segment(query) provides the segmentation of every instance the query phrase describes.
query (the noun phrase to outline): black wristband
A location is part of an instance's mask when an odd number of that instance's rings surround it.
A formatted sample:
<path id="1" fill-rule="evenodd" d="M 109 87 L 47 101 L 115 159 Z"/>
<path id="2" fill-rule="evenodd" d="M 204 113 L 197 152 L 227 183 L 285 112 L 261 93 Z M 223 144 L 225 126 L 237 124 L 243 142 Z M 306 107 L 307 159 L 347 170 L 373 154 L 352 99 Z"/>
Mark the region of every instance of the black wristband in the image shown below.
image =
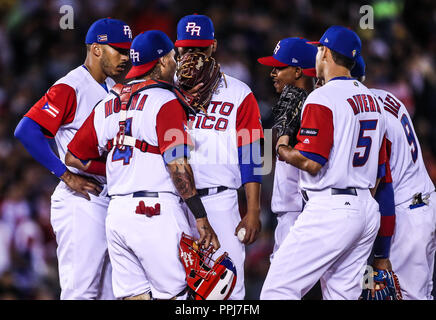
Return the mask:
<path id="1" fill-rule="evenodd" d="M 196 219 L 203 218 L 207 216 L 206 211 L 201 200 L 199 195 L 198 194 L 196 195 L 184 200 L 188 207 L 191 211 Z"/>

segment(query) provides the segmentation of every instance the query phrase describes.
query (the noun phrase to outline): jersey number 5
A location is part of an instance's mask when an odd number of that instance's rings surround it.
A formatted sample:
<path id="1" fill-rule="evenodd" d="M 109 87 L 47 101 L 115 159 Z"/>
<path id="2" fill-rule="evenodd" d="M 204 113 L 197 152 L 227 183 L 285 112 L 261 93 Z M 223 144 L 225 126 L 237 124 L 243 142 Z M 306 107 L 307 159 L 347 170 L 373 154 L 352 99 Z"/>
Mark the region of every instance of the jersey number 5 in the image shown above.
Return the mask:
<path id="1" fill-rule="evenodd" d="M 133 154 L 133 147 L 125 146 L 124 145 L 123 149 L 118 149 L 115 145 L 115 149 L 112 156 L 112 161 L 118 161 L 122 160 L 123 161 L 123 165 L 129 165 L 130 163 L 130 159 L 132 158 Z M 127 118 L 126 121 L 125 135 L 127 136 L 131 136 L 132 132 L 132 118 Z"/>
<path id="2" fill-rule="evenodd" d="M 401 122 L 409 144 L 412 148 L 411 153 L 414 163 L 416 162 L 418 154 L 418 150 L 416 140 L 411 126 L 407 116 L 406 115 L 405 113 L 401 118 Z"/>
<path id="3" fill-rule="evenodd" d="M 360 120 L 360 127 L 359 136 L 356 148 L 361 148 L 361 147 L 365 148 L 364 152 L 362 157 L 359 152 L 355 152 L 353 159 L 353 167 L 360 167 L 365 165 L 368 159 L 371 150 L 372 140 L 370 136 L 365 136 L 365 131 L 370 130 L 375 130 L 377 126 L 378 120 Z"/>

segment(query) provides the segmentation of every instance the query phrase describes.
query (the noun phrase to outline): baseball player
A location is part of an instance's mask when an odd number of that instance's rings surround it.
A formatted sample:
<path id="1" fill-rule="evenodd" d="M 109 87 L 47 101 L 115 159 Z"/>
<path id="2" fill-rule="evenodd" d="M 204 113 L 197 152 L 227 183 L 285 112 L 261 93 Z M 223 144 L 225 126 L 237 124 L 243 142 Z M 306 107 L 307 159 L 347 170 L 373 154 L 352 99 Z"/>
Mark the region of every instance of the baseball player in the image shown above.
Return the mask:
<path id="1" fill-rule="evenodd" d="M 51 198 L 51 223 L 56 236 L 58 264 L 61 292 L 61 299 L 114 299 L 111 284 L 111 268 L 108 257 L 105 230 L 105 220 L 109 199 L 106 194 L 104 171 L 104 163 L 96 159 L 92 161 L 85 172 L 64 165 L 63 160 L 67 151 L 67 145 L 90 113 L 97 102 L 104 98 L 115 82 L 110 78 L 123 72 L 129 59 L 128 53 L 132 39 L 131 28 L 121 20 L 105 18 L 98 20 L 91 25 L 86 36 L 87 55 L 84 64 L 74 69 L 51 86 L 47 92 L 25 115 L 16 128 L 15 135 L 31 155 L 61 180 Z M 52 151 L 45 137 L 55 138 L 59 159 Z"/>
<path id="2" fill-rule="evenodd" d="M 424 164 L 420 145 L 410 116 L 403 103 L 391 93 L 380 89 L 370 89 L 378 97 L 379 103 L 383 106 L 386 121 L 388 156 L 390 164 L 395 205 L 395 227 L 392 239 L 388 236 L 380 240 L 385 246 L 385 251 L 380 253 L 381 258 L 389 258 L 395 272 L 398 276 L 401 288 L 403 299 L 412 300 L 432 300 L 433 277 L 436 246 L 436 199 L 435 188 L 427 172 Z M 361 82 L 365 77 L 365 62 L 360 56 L 351 74 Z"/>
<path id="3" fill-rule="evenodd" d="M 108 96 L 99 103 L 69 144 L 66 163 L 86 169 L 89 159 L 100 158 L 103 149 L 108 151 L 106 167 L 110 200 L 106 225 L 109 253 L 113 267 L 113 283 L 114 293 L 117 298 L 132 299 L 186 299 L 186 278 L 185 270 L 179 259 L 178 246 L 183 233 L 190 233 L 189 223 L 180 203 L 181 196 L 195 217 L 200 242 L 207 248 L 211 242 L 216 250 L 220 247 L 215 233 L 209 224 L 204 207 L 196 191 L 191 168 L 187 162 L 192 144 L 186 130 L 187 116 L 184 111 L 189 108 L 180 93 L 172 84 L 176 67 L 174 45 L 164 32 L 151 29 L 136 36 L 129 51 L 133 66 L 125 78 L 132 79 L 127 85 L 116 85 Z"/>
<path id="4" fill-rule="evenodd" d="M 286 38 L 279 41 L 274 50 L 274 54 L 271 56 L 259 58 L 258 62 L 264 65 L 272 66 L 271 76 L 276 92 L 280 94 L 286 85 L 294 86 L 306 90 L 309 94 L 314 88 L 314 82 L 312 78 L 316 76 L 315 63 L 317 49 L 312 45 L 308 44 L 306 40 L 301 38 Z M 293 224 L 302 210 L 303 200 L 298 188 L 299 169 L 286 163 L 277 156 L 275 169 L 271 207 L 277 218 L 277 225 L 275 231 L 275 242 L 271 259 L 286 236 L 290 228 Z"/>
<path id="5" fill-rule="evenodd" d="M 361 292 L 361 281 L 368 258 L 380 224 L 380 215 L 378 205 L 372 195 L 380 177 L 384 176 L 386 157 L 386 152 L 384 140 L 385 125 L 376 97 L 363 85 L 351 77 L 350 72 L 361 50 L 361 42 L 356 33 L 349 29 L 339 26 L 331 26 L 317 43 L 316 69 L 317 77 L 322 77 L 325 81 L 325 85 L 313 91 L 306 99 L 302 111 L 301 128 L 297 136 L 298 144 L 293 148 L 289 146 L 289 136 L 281 136 L 277 143 L 277 152 L 283 159 L 301 170 L 299 184 L 306 204 L 301 214 L 274 256 L 261 293 L 261 299 L 300 299 L 320 279 L 324 299 L 358 299 Z M 354 101 L 354 96 L 358 101 L 358 107 Z"/>
<path id="6" fill-rule="evenodd" d="M 196 186 L 208 213 L 209 220 L 219 237 L 222 246 L 217 255 L 227 251 L 235 264 L 237 272 L 237 282 L 230 299 L 243 300 L 245 295 L 244 276 L 245 245 L 253 243 L 256 239 L 261 227 L 260 220 L 260 192 L 261 178 L 260 173 L 256 173 L 256 169 L 260 169 L 260 143 L 263 138 L 263 133 L 257 101 L 247 84 L 225 74 L 221 74 L 217 89 L 213 92 L 210 103 L 205 106 L 206 112 L 201 112 L 189 119 L 191 124 L 190 133 L 195 145 L 190 162 L 194 173 Z M 217 41 L 214 36 L 214 27 L 210 18 L 203 15 L 189 15 L 180 19 L 177 28 L 177 40 L 175 44 L 181 56 L 187 52 L 196 51 L 204 52 L 209 58 L 217 50 Z M 241 219 L 238 207 L 237 189 L 244 184 L 247 201 L 247 214 Z M 238 240 L 237 235 L 242 228 L 241 235 L 242 242 Z"/>

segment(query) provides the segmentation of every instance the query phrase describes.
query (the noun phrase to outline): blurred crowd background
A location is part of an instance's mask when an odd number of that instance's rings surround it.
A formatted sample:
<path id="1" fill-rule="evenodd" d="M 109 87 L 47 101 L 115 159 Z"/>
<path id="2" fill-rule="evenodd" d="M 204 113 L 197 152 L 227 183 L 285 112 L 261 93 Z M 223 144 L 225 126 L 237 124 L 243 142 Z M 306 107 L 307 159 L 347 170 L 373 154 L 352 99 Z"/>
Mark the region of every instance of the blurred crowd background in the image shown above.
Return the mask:
<path id="1" fill-rule="evenodd" d="M 436 178 L 436 110 L 436 75 L 434 71 L 436 52 L 436 2 L 429 0 L 336 1 L 309 0 L 223 0 L 219 1 L 135 0 L 101 0 L 95 1 L 63 0 L 0 0 L 0 263 L 0 299 L 58 299 L 60 292 L 58 281 L 55 238 L 50 225 L 50 196 L 58 182 L 57 178 L 30 157 L 13 135 L 14 129 L 23 115 L 57 79 L 84 62 L 86 52 L 84 42 L 86 32 L 93 21 L 103 17 L 114 17 L 125 21 L 131 26 L 134 36 L 145 30 L 160 29 L 176 40 L 176 24 L 183 15 L 195 13 L 208 15 L 213 19 L 218 45 L 217 57 L 223 71 L 247 83 L 252 89 L 259 103 L 264 129 L 271 128 L 271 107 L 278 98 L 269 75 L 271 69 L 257 63 L 257 58 L 271 54 L 278 40 L 294 35 L 317 41 L 330 25 L 338 24 L 350 27 L 360 35 L 363 43 L 363 55 L 367 64 L 367 86 L 388 89 L 405 103 L 413 119 L 427 168 L 434 182 Z M 272 251 L 276 220 L 270 209 L 273 177 L 273 173 L 264 177 L 262 191 L 262 232 L 255 243 L 247 247 L 246 264 L 246 299 L 257 299 L 269 265 L 269 255 Z M 374 29 L 361 29 L 358 24 L 362 16 L 358 9 L 367 3 L 374 8 Z M 58 11 L 62 5 L 70 5 L 74 10 L 74 29 L 61 30 L 59 23 L 62 14 Z"/>

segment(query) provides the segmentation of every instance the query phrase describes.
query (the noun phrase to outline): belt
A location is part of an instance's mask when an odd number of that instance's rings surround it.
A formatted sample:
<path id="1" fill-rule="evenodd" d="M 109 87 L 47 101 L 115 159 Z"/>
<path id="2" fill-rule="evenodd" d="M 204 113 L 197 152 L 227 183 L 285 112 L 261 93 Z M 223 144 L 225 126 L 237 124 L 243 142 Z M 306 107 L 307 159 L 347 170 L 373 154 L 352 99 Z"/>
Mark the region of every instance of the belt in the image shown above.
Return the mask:
<path id="1" fill-rule="evenodd" d="M 197 189 L 197 192 L 200 197 L 210 195 L 216 194 L 226 190 L 230 188 L 223 186 L 218 186 L 220 187 L 207 188 L 201 189 Z"/>
<path id="2" fill-rule="evenodd" d="M 139 197 L 155 197 L 155 198 L 159 197 L 159 193 L 157 192 L 141 191 L 136 191 L 138 192 L 134 192 L 132 197 L 134 198 Z"/>
<path id="3" fill-rule="evenodd" d="M 350 188 L 343 189 L 335 188 L 331 188 L 326 190 L 318 191 L 310 191 L 308 192 L 314 194 L 317 193 L 322 194 L 341 195 L 350 195 L 357 196 L 357 193 L 356 188 L 352 187 Z M 307 191 L 303 190 L 301 192 L 304 200 L 307 202 L 309 200 L 308 193 Z M 325 192 L 328 191 L 328 193 Z"/>
<path id="4" fill-rule="evenodd" d="M 159 196 L 159 192 L 140 191 L 124 195 L 111 195 L 111 197 L 124 197 L 126 196 L 135 198 L 140 197 L 147 197 L 158 198 Z"/>

